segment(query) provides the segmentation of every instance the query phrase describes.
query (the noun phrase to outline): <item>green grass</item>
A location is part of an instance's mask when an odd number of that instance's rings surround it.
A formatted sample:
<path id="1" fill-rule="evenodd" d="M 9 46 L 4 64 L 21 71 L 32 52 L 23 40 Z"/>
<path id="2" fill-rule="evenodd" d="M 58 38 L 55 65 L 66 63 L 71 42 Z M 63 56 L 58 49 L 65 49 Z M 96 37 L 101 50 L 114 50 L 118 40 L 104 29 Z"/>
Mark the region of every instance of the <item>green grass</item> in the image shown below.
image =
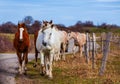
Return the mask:
<path id="1" fill-rule="evenodd" d="M 68 57 L 67 55 L 66 61 L 61 61 L 55 62 L 54 66 L 53 67 L 53 77 L 55 77 L 51 80 L 44 76 L 41 76 L 39 72 L 40 72 L 40 67 L 33 68 L 33 66 L 32 66 L 34 62 L 34 60 L 28 63 L 28 68 L 27 77 L 26 75 L 27 80 L 31 80 L 31 84 L 40 84 L 38 83 L 43 84 L 119 84 L 120 82 L 120 57 L 118 56 L 112 56 L 108 58 L 107 67 L 106 65 L 106 70 L 103 76 L 99 76 L 99 70 L 101 63 L 101 59 L 97 59 L 96 62 L 97 60 L 96 64 L 96 68 L 93 70 L 91 67 L 91 62 L 90 64 L 86 64 L 84 60 L 84 58 L 78 58 L 80 57 L 72 58 L 70 54 Z M 19 81 L 19 77 L 18 75 L 16 80 Z M 27 83 L 26 81 L 25 83 Z M 20 84 L 19 82 L 18 84 Z"/>

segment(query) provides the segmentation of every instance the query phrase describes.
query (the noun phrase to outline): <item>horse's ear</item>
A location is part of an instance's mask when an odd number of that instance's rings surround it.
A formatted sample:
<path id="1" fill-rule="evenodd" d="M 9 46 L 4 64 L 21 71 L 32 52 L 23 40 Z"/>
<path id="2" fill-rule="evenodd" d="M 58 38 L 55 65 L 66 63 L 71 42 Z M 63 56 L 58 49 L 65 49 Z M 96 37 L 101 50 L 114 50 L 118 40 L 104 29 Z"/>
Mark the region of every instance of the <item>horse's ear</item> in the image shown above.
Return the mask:
<path id="1" fill-rule="evenodd" d="M 22 25 L 25 29 L 25 23 L 22 23 Z"/>
<path id="2" fill-rule="evenodd" d="M 51 25 L 53 21 L 51 19 L 50 23 Z"/>
<path id="3" fill-rule="evenodd" d="M 18 27 L 20 27 L 19 21 L 18 23 Z"/>
<path id="4" fill-rule="evenodd" d="M 44 23 L 46 27 L 47 25 L 47 21 L 44 21 L 43 19 L 43 25 Z"/>

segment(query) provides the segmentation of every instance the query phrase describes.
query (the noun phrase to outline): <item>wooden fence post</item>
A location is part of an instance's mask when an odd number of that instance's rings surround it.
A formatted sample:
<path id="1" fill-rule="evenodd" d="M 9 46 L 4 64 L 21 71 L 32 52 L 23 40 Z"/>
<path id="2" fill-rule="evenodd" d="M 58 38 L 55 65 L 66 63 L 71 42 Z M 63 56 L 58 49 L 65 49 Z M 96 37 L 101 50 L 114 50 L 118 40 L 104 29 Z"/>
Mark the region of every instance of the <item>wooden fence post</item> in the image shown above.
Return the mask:
<path id="1" fill-rule="evenodd" d="M 95 66 L 95 48 L 96 48 L 95 44 L 96 40 L 95 33 L 93 33 L 92 36 L 92 67 L 94 70 Z"/>
<path id="2" fill-rule="evenodd" d="M 101 35 L 101 52 L 103 52 L 103 37 Z"/>
<path id="3" fill-rule="evenodd" d="M 103 45 L 105 38 L 105 34 L 104 31 L 101 35 L 101 52 L 103 52 L 103 48 L 104 44 Z"/>
<path id="4" fill-rule="evenodd" d="M 86 62 L 89 63 L 89 34 L 87 32 L 86 36 L 86 40 L 85 51 L 86 58 Z"/>
<path id="5" fill-rule="evenodd" d="M 110 41 L 112 33 L 108 33 L 106 37 L 106 40 L 105 45 L 103 50 L 103 54 L 102 63 L 100 70 L 99 75 L 103 75 L 106 67 L 106 63 L 109 51 L 110 43 Z"/>
<path id="6" fill-rule="evenodd" d="M 120 49 L 120 36 L 119 38 L 119 43 L 118 41 L 119 47 Z"/>
<path id="7" fill-rule="evenodd" d="M 89 47 L 89 57 L 91 54 L 91 42 L 90 33 L 88 37 L 89 41 L 88 45 Z"/>

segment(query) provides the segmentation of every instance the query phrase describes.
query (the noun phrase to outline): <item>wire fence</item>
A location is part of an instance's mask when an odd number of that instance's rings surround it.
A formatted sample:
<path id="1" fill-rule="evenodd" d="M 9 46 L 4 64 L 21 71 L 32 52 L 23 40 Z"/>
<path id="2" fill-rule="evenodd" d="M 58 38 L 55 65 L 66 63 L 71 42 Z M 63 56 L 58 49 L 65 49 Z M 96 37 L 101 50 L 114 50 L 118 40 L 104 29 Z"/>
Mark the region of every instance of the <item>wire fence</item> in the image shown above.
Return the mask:
<path id="1" fill-rule="evenodd" d="M 95 58 L 97 57 L 97 53 L 101 53 L 102 57 L 101 62 L 102 63 L 100 69 L 99 75 L 103 75 L 106 67 L 106 63 L 109 55 L 109 57 L 112 56 L 120 56 L 120 36 L 119 34 L 115 34 L 108 32 L 110 33 L 106 33 L 96 34 L 95 33 L 89 34 L 87 32 L 86 36 L 87 35 L 86 45 L 85 49 L 86 53 L 85 51 L 86 61 L 88 64 L 90 56 L 92 59 L 92 67 L 94 70 L 95 66 L 95 60 L 96 62 Z M 91 51 L 91 55 L 90 53 Z"/>

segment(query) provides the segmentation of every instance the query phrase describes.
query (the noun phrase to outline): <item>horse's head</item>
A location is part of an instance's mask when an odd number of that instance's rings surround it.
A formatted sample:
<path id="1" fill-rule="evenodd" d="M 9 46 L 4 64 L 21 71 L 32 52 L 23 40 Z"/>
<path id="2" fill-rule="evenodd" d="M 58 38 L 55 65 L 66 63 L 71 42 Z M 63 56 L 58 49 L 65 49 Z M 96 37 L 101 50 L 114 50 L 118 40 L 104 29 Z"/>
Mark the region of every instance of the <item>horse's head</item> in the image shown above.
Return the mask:
<path id="1" fill-rule="evenodd" d="M 50 22 L 46 21 L 43 21 L 42 28 L 41 26 L 42 30 L 44 30 L 50 28 L 54 27 L 53 26 L 53 24 L 52 20 Z"/>
<path id="2" fill-rule="evenodd" d="M 23 23 L 18 23 L 18 29 L 19 37 L 19 41 L 22 42 L 23 40 L 23 34 L 26 30 L 25 24 Z"/>
<path id="3" fill-rule="evenodd" d="M 54 34 L 54 30 L 56 29 L 54 25 L 53 26 L 52 21 L 48 22 L 47 21 L 43 22 L 42 30 L 43 36 L 43 41 L 42 42 L 43 46 L 44 46 L 50 49 L 51 45 L 50 40 L 51 42 L 52 37 Z"/>

